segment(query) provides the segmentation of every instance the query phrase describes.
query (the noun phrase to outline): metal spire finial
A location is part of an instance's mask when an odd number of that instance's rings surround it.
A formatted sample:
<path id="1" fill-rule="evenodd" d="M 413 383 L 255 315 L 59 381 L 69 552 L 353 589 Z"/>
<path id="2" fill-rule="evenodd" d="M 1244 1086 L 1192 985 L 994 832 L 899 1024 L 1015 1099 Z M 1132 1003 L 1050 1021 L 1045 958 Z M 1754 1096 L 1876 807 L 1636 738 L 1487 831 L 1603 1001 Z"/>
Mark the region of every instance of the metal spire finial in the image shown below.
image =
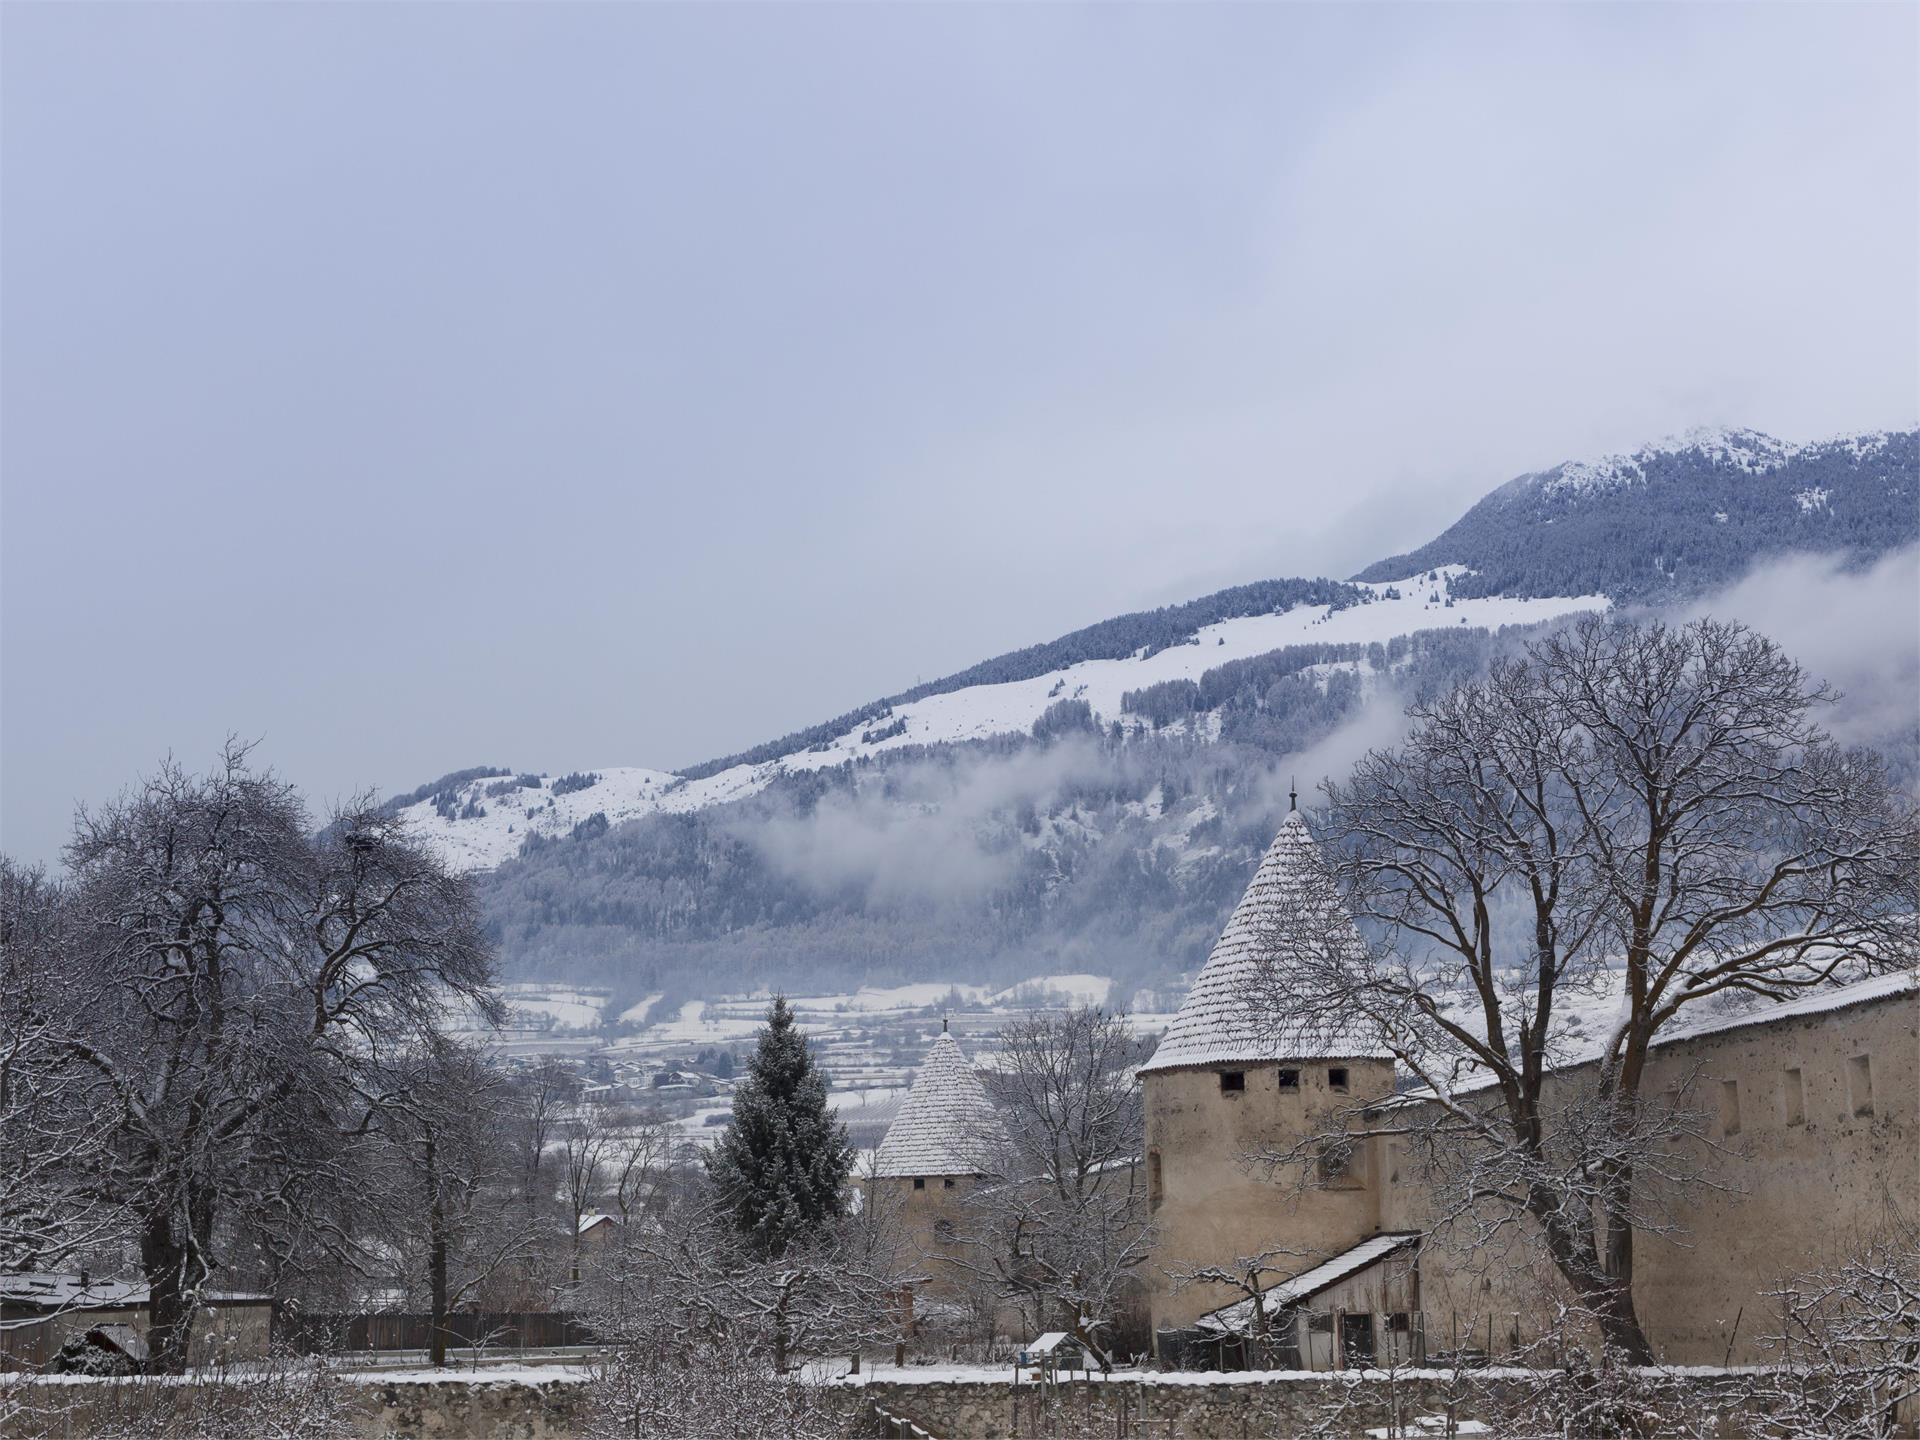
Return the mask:
<path id="1" fill-rule="evenodd" d="M 1290 775 L 1290 787 L 1289 791 L 1290 811 L 1297 811 L 1297 791 L 1295 778 Z"/>

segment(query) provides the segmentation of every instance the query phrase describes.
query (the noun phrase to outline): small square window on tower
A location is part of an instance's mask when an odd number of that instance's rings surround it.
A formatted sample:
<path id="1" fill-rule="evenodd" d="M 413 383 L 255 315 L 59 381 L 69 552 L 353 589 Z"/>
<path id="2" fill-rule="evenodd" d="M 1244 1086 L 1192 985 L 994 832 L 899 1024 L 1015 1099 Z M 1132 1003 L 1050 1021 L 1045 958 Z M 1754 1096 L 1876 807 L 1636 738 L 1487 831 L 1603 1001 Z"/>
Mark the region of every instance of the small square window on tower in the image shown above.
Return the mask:
<path id="1" fill-rule="evenodd" d="M 913 1188 L 916 1190 L 924 1190 L 926 1187 L 926 1177 L 913 1177 Z"/>
<path id="2" fill-rule="evenodd" d="M 1337 1093 L 1348 1093 L 1350 1086 L 1348 1068 L 1343 1066 L 1333 1066 L 1328 1069 L 1328 1084 L 1330 1089 Z"/>
<path id="3" fill-rule="evenodd" d="M 1219 1088 L 1224 1093 L 1244 1092 L 1245 1088 L 1245 1071 L 1221 1071 L 1219 1075 Z"/>
<path id="4" fill-rule="evenodd" d="M 1280 1068 L 1277 1072 L 1277 1085 L 1279 1090 L 1283 1092 L 1293 1091 L 1297 1092 L 1300 1087 L 1300 1071 L 1296 1068 Z"/>

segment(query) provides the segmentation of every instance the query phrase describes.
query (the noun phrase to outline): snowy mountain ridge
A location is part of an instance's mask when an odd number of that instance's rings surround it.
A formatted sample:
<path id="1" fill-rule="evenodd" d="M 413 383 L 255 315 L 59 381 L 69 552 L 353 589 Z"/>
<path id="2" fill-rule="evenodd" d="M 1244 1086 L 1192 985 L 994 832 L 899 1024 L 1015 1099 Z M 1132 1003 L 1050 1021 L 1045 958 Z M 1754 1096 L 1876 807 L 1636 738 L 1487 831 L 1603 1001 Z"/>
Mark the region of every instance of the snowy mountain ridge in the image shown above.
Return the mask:
<path id="1" fill-rule="evenodd" d="M 1312 704 L 1312 686 L 1329 702 L 1317 732 L 1385 678 L 1375 667 L 1295 647 L 1368 647 L 1444 630 L 1482 632 L 1540 623 L 1626 599 L 1666 604 L 1739 577 L 1766 555 L 1809 549 L 1867 559 L 1914 540 L 1920 528 L 1920 432 L 1876 431 L 1799 444 L 1744 428 L 1703 427 L 1617 455 L 1520 476 L 1493 490 L 1426 547 L 1370 566 L 1352 581 L 1264 581 L 1155 611 L 1123 616 L 988 661 L 742 753 L 673 772 L 624 765 L 558 777 L 463 771 L 391 803 L 458 869 L 490 872 L 539 845 L 597 835 L 635 820 L 703 817 L 849 763 L 1064 729 L 1222 741 L 1222 693 L 1235 695 L 1244 742 L 1248 716 Z M 1171 830 L 1140 850 L 1141 864 L 1158 851 L 1182 869 L 1208 857 L 1210 841 L 1192 845 Z M 1021 845 L 1049 849 L 1087 837 L 1054 834 L 1074 816 L 1043 816 Z M 1312 738 L 1285 723 L 1252 739 L 1276 760 Z M 1288 696 L 1267 693 L 1280 675 L 1294 676 Z"/>
<path id="2" fill-rule="evenodd" d="M 1804 443 L 1787 442 L 1754 430 L 1722 427 L 1695 430 L 1624 453 L 1521 475 L 1494 490 L 1432 542 L 1361 571 L 1363 581 L 1459 563 L 1475 572 L 1455 593 L 1541 595 L 1602 591 L 1615 598 L 1667 604 L 1734 581 L 1765 556 L 1812 550 L 1864 561 L 1920 539 L 1920 431 L 1873 431 Z"/>
<path id="3" fill-rule="evenodd" d="M 573 776 L 573 783 L 556 789 L 549 774 L 536 787 L 514 777 L 489 775 L 461 782 L 402 808 L 411 826 L 459 870 L 490 870 L 517 855 L 530 835 L 559 840 L 585 825 L 610 827 L 652 814 L 684 814 L 754 796 L 783 775 L 816 770 L 901 749 L 1027 733 L 1059 701 L 1084 701 L 1100 728 L 1143 729 L 1147 723 L 1124 708 L 1126 693 L 1171 680 L 1197 680 L 1209 669 L 1297 644 L 1372 644 L 1432 627 L 1529 625 L 1609 604 L 1603 596 L 1452 599 L 1448 588 L 1466 572 L 1453 566 L 1426 577 L 1362 586 L 1366 603 L 1347 606 L 1297 606 L 1284 612 L 1232 618 L 1199 628 L 1188 642 L 1147 654 L 1078 662 L 1029 679 L 964 687 L 896 705 L 879 721 L 856 722 L 834 738 L 768 761 L 737 764 L 697 779 L 642 767 L 607 767 Z"/>
<path id="4" fill-rule="evenodd" d="M 1856 461 L 1880 452 L 1906 432 L 1880 431 L 1845 434 L 1809 442 L 1789 442 L 1746 427 L 1702 426 L 1620 453 L 1589 461 L 1571 461 L 1542 472 L 1521 476 L 1497 492 L 1511 495 L 1532 488 L 1547 496 L 1582 496 L 1646 481 L 1651 463 L 1669 457 L 1692 456 L 1712 467 L 1753 475 L 1768 474 L 1802 457 L 1818 457 L 1829 453 Z"/>
<path id="5" fill-rule="evenodd" d="M 1516 489 L 1535 482 L 1546 495 L 1580 495 L 1645 481 L 1647 464 L 1657 457 L 1696 453 L 1715 466 L 1735 469 L 1748 474 L 1762 474 L 1780 467 L 1808 447 L 1785 442 L 1752 429 L 1723 427 L 1699 427 L 1643 446 L 1636 450 L 1591 461 L 1571 461 L 1535 476 L 1523 476 L 1511 484 Z"/>

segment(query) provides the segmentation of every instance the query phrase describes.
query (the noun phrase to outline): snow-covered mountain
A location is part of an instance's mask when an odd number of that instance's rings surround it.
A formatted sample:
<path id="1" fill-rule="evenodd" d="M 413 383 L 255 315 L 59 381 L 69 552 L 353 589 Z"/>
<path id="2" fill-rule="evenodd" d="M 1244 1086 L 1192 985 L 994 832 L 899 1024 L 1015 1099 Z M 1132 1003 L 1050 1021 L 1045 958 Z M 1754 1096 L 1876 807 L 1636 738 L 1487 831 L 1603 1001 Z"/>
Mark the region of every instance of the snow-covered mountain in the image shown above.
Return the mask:
<path id="1" fill-rule="evenodd" d="M 1617 599 L 1662 600 L 1683 597 L 1734 579 L 1761 557 L 1792 551 L 1839 551 L 1867 559 L 1913 541 L 1920 531 L 1920 431 L 1870 432 L 1799 445 L 1746 429 L 1701 429 L 1600 460 L 1570 462 L 1518 477 L 1493 491 L 1443 534 L 1418 550 L 1381 561 L 1360 574 L 1367 581 L 1452 563 L 1474 571 L 1456 593 L 1541 595 L 1600 589 Z"/>
<path id="2" fill-rule="evenodd" d="M 1173 680 L 1195 681 L 1220 666 L 1298 645 L 1372 645 L 1443 625 L 1485 628 L 1528 625 L 1608 604 L 1605 596 L 1452 599 L 1448 591 L 1465 571 L 1458 566 L 1400 582 L 1361 585 L 1358 604 L 1297 606 L 1278 613 L 1240 616 L 1197 627 L 1185 642 L 1120 658 L 1079 661 L 1021 680 L 978 684 L 885 704 L 880 713 L 776 758 L 734 764 L 694 779 L 647 768 L 608 766 L 577 773 L 556 788 L 553 776 L 482 775 L 459 779 L 404 807 L 410 823 L 459 869 L 491 869 L 518 855 L 529 837 L 562 838 L 601 816 L 608 827 L 651 814 L 685 814 L 757 794 L 782 775 L 818 770 L 905 749 L 1032 733 L 1049 709 L 1063 701 L 1085 703 L 1099 728 L 1143 729 L 1151 721 L 1126 707 L 1128 694 Z"/>
<path id="3" fill-rule="evenodd" d="M 563 773 L 457 772 L 392 802 L 455 865 L 475 873 L 509 974 L 607 987 L 615 1012 L 644 998 L 674 1005 L 751 988 L 965 983 L 1003 986 L 1035 974 L 1098 973 L 1127 986 L 1160 987 L 1200 961 L 1282 814 L 1293 774 L 1308 788 L 1352 761 L 1355 746 L 1383 742 L 1408 698 L 1456 684 L 1527 628 L 1614 603 L 1688 599 L 1777 552 L 1808 549 L 1869 558 L 1912 542 L 1920 525 L 1920 443 L 1912 430 L 1794 446 L 1748 430 L 1712 430 L 1519 477 L 1491 493 L 1432 543 L 1345 580 L 1273 580 L 1103 622 L 857 708 L 792 735 L 676 773 L 620 765 Z"/>

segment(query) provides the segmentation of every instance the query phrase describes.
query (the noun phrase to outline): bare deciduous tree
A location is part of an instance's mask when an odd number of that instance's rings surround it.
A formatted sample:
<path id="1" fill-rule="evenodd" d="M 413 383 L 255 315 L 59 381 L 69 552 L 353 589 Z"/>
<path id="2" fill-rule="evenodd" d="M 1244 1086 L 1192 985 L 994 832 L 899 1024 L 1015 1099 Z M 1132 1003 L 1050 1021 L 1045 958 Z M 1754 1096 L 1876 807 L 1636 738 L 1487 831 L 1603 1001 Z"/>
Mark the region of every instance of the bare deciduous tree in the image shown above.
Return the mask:
<path id="1" fill-rule="evenodd" d="M 1782 999 L 1880 968 L 1911 964 L 1920 860 L 1913 806 L 1889 785 L 1877 758 L 1839 748 L 1813 719 L 1830 695 L 1769 641 L 1737 625 L 1703 619 L 1682 628 L 1592 616 L 1494 665 L 1487 677 L 1412 709 L 1413 731 L 1399 749 L 1367 755 L 1347 782 L 1327 786 L 1325 892 L 1276 925 L 1258 1008 L 1293 1028 L 1366 1029 L 1432 1097 L 1427 1106 L 1403 1110 L 1461 1203 L 1484 1220 L 1527 1217 L 1577 1301 L 1595 1316 L 1608 1344 L 1636 1363 L 1651 1359 L 1632 1299 L 1635 1236 L 1657 1212 L 1658 1157 L 1684 1148 L 1685 1115 L 1644 1088 L 1651 1047 L 1684 1013 L 1737 997 Z M 1574 1007 L 1602 993 L 1619 1003 L 1604 1035 L 1580 1037 Z M 1582 1056 L 1596 1061 L 1580 1078 L 1548 1074 Z M 1345 919 L 1341 901 L 1372 935 L 1364 944 Z"/>
<path id="2" fill-rule="evenodd" d="M 896 1268 L 897 1243 L 856 1216 L 841 1217 L 815 1244 L 793 1245 L 771 1257 L 740 1234 L 709 1188 L 701 1203 L 679 1207 L 663 1224 L 634 1227 L 622 1235 L 618 1252 L 586 1282 L 587 1308 L 597 1331 L 619 1344 L 662 1344 L 689 1352 L 718 1344 L 783 1376 L 799 1358 L 836 1353 L 894 1335 L 897 1329 L 898 1299 L 907 1276 Z"/>
<path id="3" fill-rule="evenodd" d="M 60 1043 L 93 1073 L 104 1112 L 112 1117 L 112 1159 L 90 1175 L 96 1195 L 131 1215 L 151 1296 L 150 1346 L 157 1369 L 182 1369 L 199 1295 L 222 1263 L 218 1245 L 224 1219 L 243 1212 L 259 1233 L 343 1246 L 324 1198 L 351 1183 L 341 1141 L 367 1125 L 360 1075 L 388 1051 L 433 1031 L 452 1001 L 492 1011 L 489 954 L 469 887 L 407 836 L 399 817 L 368 802 L 349 807 L 318 831 L 290 786 L 250 766 L 245 746 L 230 744 L 219 767 L 201 778 L 168 763 L 135 794 L 80 820 L 68 853 L 88 962 L 104 980 L 96 1005 Z"/>
<path id="4" fill-rule="evenodd" d="M 1780 1307 L 1780 1324 L 1771 1342 L 1782 1367 L 1768 1377 L 1768 1390 L 1774 1402 L 1768 1430 L 1783 1435 L 1815 1434 L 1866 1440 L 1903 1433 L 1920 1408 L 1920 1226 L 1910 1218 L 1892 1212 L 1882 1233 L 1859 1243 L 1836 1262 L 1804 1274 L 1774 1296 Z"/>
<path id="5" fill-rule="evenodd" d="M 66 1042 L 94 1008 L 102 979 L 87 966 L 75 940 L 76 918 L 66 891 L 37 870 L 23 870 L 0 858 L 0 1270 L 57 1267 L 69 1256 L 123 1233 L 123 1214 L 102 1202 L 90 1180 L 106 1157 L 112 1118 L 100 1105 L 96 1075 L 79 1061 Z"/>
<path id="6" fill-rule="evenodd" d="M 671 1124 L 660 1111 L 624 1107 L 612 1147 L 611 1174 L 611 1197 L 624 1227 L 647 1213 L 662 1213 L 666 1182 L 675 1169 L 690 1170 L 691 1160 Z"/>
<path id="7" fill-rule="evenodd" d="M 1034 1014 L 1010 1023 L 999 1032 L 997 1066 L 987 1081 L 1003 1126 L 983 1138 L 994 1172 L 966 1198 L 973 1218 L 959 1237 L 957 1264 L 991 1276 L 1002 1294 L 1019 1304 L 1033 1327 L 1113 1324 L 1151 1251 L 1144 1169 L 1144 1116 L 1135 1071 L 1147 1047 L 1133 1034 L 1124 1016 L 1098 1007 L 1083 1007 L 1061 1014 Z"/>
<path id="8" fill-rule="evenodd" d="M 604 1107 L 582 1104 L 559 1124 L 562 1186 L 570 1221 L 569 1244 L 569 1276 L 576 1283 L 579 1279 L 579 1254 L 582 1225 L 602 1187 L 602 1169 L 614 1138 Z"/>
<path id="9" fill-rule="evenodd" d="M 505 1095 L 504 1077 L 471 1047 L 431 1036 L 414 1051 L 396 1058 L 381 1072 L 382 1091 L 374 1097 L 376 1134 L 396 1151 L 400 1161 L 390 1208 L 402 1255 L 422 1269 L 431 1321 L 430 1364 L 444 1367 L 450 1335 L 446 1318 L 505 1264 L 526 1252 L 534 1236 L 518 1208 L 504 1203 L 518 1164 L 510 1141 L 497 1127 L 495 1114 Z"/>

